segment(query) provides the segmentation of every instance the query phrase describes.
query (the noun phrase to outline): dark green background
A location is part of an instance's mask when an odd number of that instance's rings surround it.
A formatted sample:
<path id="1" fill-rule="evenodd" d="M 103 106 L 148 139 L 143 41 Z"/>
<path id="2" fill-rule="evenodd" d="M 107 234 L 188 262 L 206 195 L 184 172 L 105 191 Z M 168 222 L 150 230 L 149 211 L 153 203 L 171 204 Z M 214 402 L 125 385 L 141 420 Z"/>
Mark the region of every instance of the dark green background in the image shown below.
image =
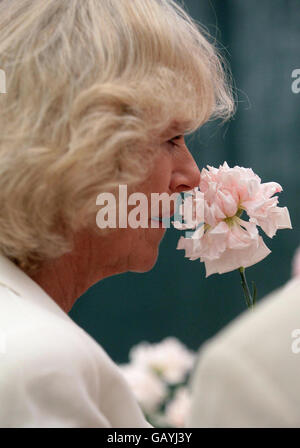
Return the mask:
<path id="1" fill-rule="evenodd" d="M 288 206 L 294 230 L 280 230 L 272 240 L 260 232 L 272 252 L 265 260 L 246 270 L 248 281 L 255 279 L 260 299 L 290 278 L 292 256 L 300 241 L 300 159 L 299 152 L 300 122 L 300 94 L 294 94 L 291 89 L 291 73 L 296 68 L 300 68 L 300 0 L 186 0 L 185 5 L 192 17 L 209 29 L 212 34 L 223 46 L 223 51 L 231 66 L 238 96 L 238 110 L 234 119 L 222 127 L 217 123 L 209 123 L 188 139 L 187 143 L 200 167 L 208 165 L 218 166 L 226 160 L 230 166 L 238 165 L 252 168 L 261 178 L 263 182 L 274 181 L 279 182 L 284 190 L 279 196 L 279 206 Z M 157 342 L 170 335 L 176 336 L 190 348 L 195 349 L 245 309 L 238 271 L 221 275 L 215 274 L 205 280 L 205 266 L 199 262 L 186 259 L 183 251 L 175 251 L 180 232 L 169 228 L 160 246 L 160 254 L 157 264 L 150 272 L 143 274 L 126 273 L 106 279 L 89 289 L 77 302 L 70 313 L 71 317 L 100 343 L 116 362 L 126 362 L 129 348 L 143 340 Z"/>

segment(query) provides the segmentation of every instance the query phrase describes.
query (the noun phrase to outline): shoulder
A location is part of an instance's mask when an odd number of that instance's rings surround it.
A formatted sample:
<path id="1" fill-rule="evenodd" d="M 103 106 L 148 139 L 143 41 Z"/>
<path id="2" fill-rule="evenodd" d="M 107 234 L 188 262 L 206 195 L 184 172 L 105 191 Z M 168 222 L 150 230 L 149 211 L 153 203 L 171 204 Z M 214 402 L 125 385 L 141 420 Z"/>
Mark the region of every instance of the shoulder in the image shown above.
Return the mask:
<path id="1" fill-rule="evenodd" d="M 85 343 L 79 329 L 74 324 L 49 313 L 29 307 L 21 307 L 15 315 L 10 317 L 1 328 L 2 350 L 0 379 L 8 386 L 17 380 L 20 385 L 40 380 L 45 381 L 45 376 L 63 380 L 74 374 L 78 378 L 84 378 L 88 371 L 90 378 L 93 367 L 92 357 L 90 355 L 89 345 Z"/>
<path id="2" fill-rule="evenodd" d="M 291 341 L 292 333 L 295 328 L 300 328 L 300 279 L 298 278 L 289 281 L 265 297 L 256 307 L 253 311 L 247 310 L 224 329 L 214 338 L 208 342 L 207 347 L 216 348 L 219 344 L 229 346 L 245 353 L 253 353 L 270 356 L 273 351 L 276 356 L 282 350 L 289 349 L 291 345 Z"/>
<path id="3" fill-rule="evenodd" d="M 258 304 L 253 312 L 247 311 L 217 335 L 202 346 L 199 355 L 193 378 L 193 385 L 195 396 L 193 416 L 193 422 L 199 423 L 199 418 L 211 425 L 223 425 L 260 426 L 265 424 L 269 426 L 277 425 L 286 426 L 295 424 L 300 407 L 300 386 L 298 381 L 300 354 L 296 355 L 292 350 L 293 336 L 294 329 L 300 328 L 300 279 L 295 279 L 290 281 L 270 294 Z"/>
<path id="4" fill-rule="evenodd" d="M 270 344 L 276 339 L 282 340 L 282 336 L 288 336 L 290 343 L 291 339 L 291 333 L 288 329 L 300 328 L 300 279 L 292 279 L 265 297 L 259 302 L 254 310 L 246 310 L 218 333 L 217 335 L 207 341 L 201 348 L 200 353 L 215 349 L 220 345 L 229 345 L 243 351 L 248 347 L 255 346 L 256 351 L 262 348 L 262 344 L 256 345 L 256 342 L 264 340 L 264 344 Z"/>
<path id="5" fill-rule="evenodd" d="M 57 314 L 51 310 L 43 308 L 7 292 L 0 289 L 0 349 L 1 363 L 0 380 L 6 377 L 8 382 L 18 375 L 19 380 L 24 383 L 27 379 L 31 381 L 39 376 L 44 374 L 43 369 L 57 376 L 64 377 L 72 376 L 86 381 L 89 385 L 97 388 L 107 381 L 107 376 L 112 382 L 115 377 L 118 378 L 119 370 L 101 346 L 85 331 L 81 328 L 65 313 Z"/>
<path id="6" fill-rule="evenodd" d="M 101 427 L 114 426 L 141 427 L 148 426 L 134 398 L 119 369 L 98 343 L 74 322 L 39 286 L 8 260 L 0 256 L 0 427 L 53 427 L 79 427 L 92 426 Z"/>
<path id="7" fill-rule="evenodd" d="M 66 427 L 91 426 L 101 427 L 114 426 L 142 427 L 149 426 L 144 419 L 126 382 L 117 366 L 97 342 L 67 316 L 59 315 L 21 300 L 2 291 L 2 295 L 5 305 L 0 306 L 0 402 L 5 405 L 0 407 L 0 426 Z"/>
<path id="8" fill-rule="evenodd" d="M 291 280 L 264 298 L 253 311 L 248 310 L 221 331 L 213 338 L 205 343 L 200 352 L 200 357 L 220 359 L 220 356 L 225 356 L 228 352 L 228 356 L 235 356 L 241 359 L 251 359 L 255 362 L 262 364 L 267 368 L 269 363 L 272 369 L 271 362 L 279 363 L 286 362 L 294 363 L 296 358 L 291 348 L 292 346 L 294 329 L 300 329 L 300 278 Z"/>
<path id="9" fill-rule="evenodd" d="M 64 313 L 57 314 L 50 308 L 46 308 L 15 294 L 6 288 L 0 288 L 0 359 L 1 363 L 0 378 L 0 393 L 2 397 L 14 389 L 17 385 L 25 390 L 31 389 L 34 384 L 36 389 L 51 387 L 55 384 L 57 388 L 65 388 L 65 392 L 69 389 L 75 388 L 75 382 L 78 388 L 86 387 L 88 392 L 95 393 L 99 387 L 99 365 L 105 358 L 100 347 Z M 97 356 L 94 355 L 97 349 Z"/>

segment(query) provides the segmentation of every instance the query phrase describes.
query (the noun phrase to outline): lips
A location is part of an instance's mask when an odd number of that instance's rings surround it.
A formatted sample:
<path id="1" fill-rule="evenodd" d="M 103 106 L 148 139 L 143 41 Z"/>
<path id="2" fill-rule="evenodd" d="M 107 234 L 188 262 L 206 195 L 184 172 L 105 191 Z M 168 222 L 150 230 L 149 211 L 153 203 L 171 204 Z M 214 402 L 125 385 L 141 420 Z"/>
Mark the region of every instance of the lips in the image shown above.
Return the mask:
<path id="1" fill-rule="evenodd" d="M 167 214 L 163 214 L 158 216 L 150 217 L 149 221 L 151 222 L 152 221 L 160 224 L 159 225 L 159 226 L 152 228 L 166 228 L 170 227 L 171 218 L 174 216 L 174 209 L 173 209 Z"/>

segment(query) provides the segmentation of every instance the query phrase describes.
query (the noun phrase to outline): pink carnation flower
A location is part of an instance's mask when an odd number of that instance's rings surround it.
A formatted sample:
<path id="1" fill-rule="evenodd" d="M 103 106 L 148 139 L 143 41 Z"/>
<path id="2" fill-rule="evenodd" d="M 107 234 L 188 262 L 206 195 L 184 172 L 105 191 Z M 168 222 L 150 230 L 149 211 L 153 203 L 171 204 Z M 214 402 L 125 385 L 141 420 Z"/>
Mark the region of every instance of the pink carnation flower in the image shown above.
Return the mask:
<path id="1" fill-rule="evenodd" d="M 206 277 L 214 273 L 225 273 L 241 267 L 248 267 L 255 264 L 263 259 L 271 252 L 267 247 L 258 232 L 257 225 L 272 239 L 278 229 L 292 228 L 289 213 L 287 207 L 278 207 L 278 197 L 272 195 L 282 191 L 282 187 L 276 182 L 261 183 L 261 179 L 250 169 L 236 166 L 231 169 L 226 162 L 218 169 L 213 167 L 203 168 L 199 188 L 203 194 L 204 220 L 205 225 L 197 229 L 190 238 L 180 237 L 177 249 L 185 249 L 185 256 L 193 260 L 199 259 L 206 264 Z M 250 218 L 247 222 L 240 218 L 244 210 Z M 180 224 L 176 221 L 176 228 L 180 228 Z M 186 225 L 182 224 L 181 228 L 185 229 Z M 191 191 L 194 196 L 195 191 Z"/>

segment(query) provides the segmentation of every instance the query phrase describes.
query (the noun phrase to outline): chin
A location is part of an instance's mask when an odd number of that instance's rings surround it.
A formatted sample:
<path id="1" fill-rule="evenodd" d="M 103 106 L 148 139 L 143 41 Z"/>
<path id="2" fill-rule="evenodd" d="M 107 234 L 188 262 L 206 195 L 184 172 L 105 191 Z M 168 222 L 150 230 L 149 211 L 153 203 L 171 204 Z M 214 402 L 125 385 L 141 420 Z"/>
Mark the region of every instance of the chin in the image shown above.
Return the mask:
<path id="1" fill-rule="evenodd" d="M 150 271 L 155 265 L 157 261 L 158 255 L 158 248 L 157 250 L 152 252 L 152 254 L 146 257 L 144 252 L 140 257 L 135 257 L 134 264 L 130 270 L 130 271 L 138 273 L 144 273 Z"/>

